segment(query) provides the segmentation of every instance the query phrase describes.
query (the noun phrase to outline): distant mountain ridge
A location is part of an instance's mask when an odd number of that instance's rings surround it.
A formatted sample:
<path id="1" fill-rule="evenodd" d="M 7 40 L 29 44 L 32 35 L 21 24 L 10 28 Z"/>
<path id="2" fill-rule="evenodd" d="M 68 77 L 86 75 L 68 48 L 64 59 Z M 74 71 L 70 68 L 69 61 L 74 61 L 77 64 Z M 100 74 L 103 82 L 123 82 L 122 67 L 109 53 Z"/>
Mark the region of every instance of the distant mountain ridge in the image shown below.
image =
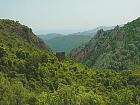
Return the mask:
<path id="1" fill-rule="evenodd" d="M 39 35 L 37 36 L 46 41 L 47 40 L 53 39 L 53 38 L 65 36 L 62 34 L 55 33 L 52 33 L 44 35 Z"/>
<path id="2" fill-rule="evenodd" d="M 103 26 L 99 26 L 99 27 L 85 31 L 79 32 L 68 34 L 52 33 L 46 34 L 41 34 L 37 36 L 44 40 L 49 40 L 57 37 L 61 37 L 71 35 L 82 35 L 87 36 L 85 35 L 90 36 L 94 36 L 97 32 L 97 31 L 101 29 L 105 30 L 109 30 L 114 28 L 116 26 L 109 26 L 111 27 Z"/>
<path id="3" fill-rule="evenodd" d="M 105 26 L 102 26 L 89 30 L 81 32 L 79 32 L 71 34 L 69 35 L 85 35 L 83 36 L 87 35 L 90 36 L 94 36 L 97 32 L 97 31 L 101 29 L 105 30 L 109 30 L 114 28 L 116 26 L 111 26 L 109 27 Z"/>

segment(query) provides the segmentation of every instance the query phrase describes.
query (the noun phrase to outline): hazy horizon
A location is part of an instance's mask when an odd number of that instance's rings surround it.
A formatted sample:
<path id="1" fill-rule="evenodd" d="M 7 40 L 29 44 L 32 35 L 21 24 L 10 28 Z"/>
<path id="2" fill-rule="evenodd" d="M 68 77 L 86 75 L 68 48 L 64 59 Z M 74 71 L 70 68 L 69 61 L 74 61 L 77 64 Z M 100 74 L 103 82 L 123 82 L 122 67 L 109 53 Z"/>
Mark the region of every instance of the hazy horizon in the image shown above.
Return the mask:
<path id="1" fill-rule="evenodd" d="M 1 13 L 0 18 L 16 20 L 23 24 L 24 24 L 32 28 L 34 32 L 40 34 L 53 33 L 68 34 L 91 29 L 101 26 L 113 26 L 117 25 L 124 24 L 135 19 L 140 16 L 140 11 L 139 13 L 140 7 L 140 0 L 56 0 L 16 0 L 12 1 L 8 0 L 0 0 L 0 11 Z"/>

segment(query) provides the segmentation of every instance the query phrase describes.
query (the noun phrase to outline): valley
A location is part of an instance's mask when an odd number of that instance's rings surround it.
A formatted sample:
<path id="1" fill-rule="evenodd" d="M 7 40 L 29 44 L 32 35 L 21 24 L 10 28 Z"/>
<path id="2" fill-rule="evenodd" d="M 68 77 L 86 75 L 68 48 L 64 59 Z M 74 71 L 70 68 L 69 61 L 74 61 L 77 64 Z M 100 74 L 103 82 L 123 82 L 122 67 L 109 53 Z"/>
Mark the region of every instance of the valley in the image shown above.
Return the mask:
<path id="1" fill-rule="evenodd" d="M 88 43 L 81 46 L 73 50 L 69 55 L 73 58 L 67 57 L 61 61 L 54 55 L 49 46 L 44 43 L 42 39 L 41 39 L 32 32 L 32 29 L 15 21 L 6 19 L 1 19 L 0 22 L 0 105 L 140 105 L 140 81 L 139 50 L 139 36 L 140 18 L 139 18 L 121 27 L 118 26 L 111 30 L 105 31 L 100 29 L 97 33 Z M 130 69 L 129 66 L 133 66 Z"/>

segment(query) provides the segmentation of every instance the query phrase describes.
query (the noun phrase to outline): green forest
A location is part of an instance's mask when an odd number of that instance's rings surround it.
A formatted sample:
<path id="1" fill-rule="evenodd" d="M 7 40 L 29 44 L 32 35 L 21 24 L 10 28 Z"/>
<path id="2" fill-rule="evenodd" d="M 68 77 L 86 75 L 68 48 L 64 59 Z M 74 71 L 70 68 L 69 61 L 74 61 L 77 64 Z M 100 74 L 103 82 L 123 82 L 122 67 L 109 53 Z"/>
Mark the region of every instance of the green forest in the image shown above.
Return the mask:
<path id="1" fill-rule="evenodd" d="M 140 105 L 140 67 L 139 63 L 133 63 L 135 62 L 139 62 L 139 56 L 140 54 L 138 49 L 140 35 L 139 31 L 140 25 L 140 21 L 133 21 L 122 28 L 130 34 L 124 34 L 129 37 L 124 40 L 129 41 L 132 39 L 136 39 L 130 41 L 136 44 L 130 44 L 130 48 L 127 48 L 130 54 L 131 55 L 125 58 L 126 53 L 128 53 L 121 49 L 117 51 L 113 50 L 112 51 L 114 60 L 119 60 L 120 62 L 115 63 L 110 63 L 110 69 L 108 66 L 100 68 L 87 66 L 77 62 L 73 59 L 67 56 L 64 61 L 59 61 L 55 55 L 52 52 L 48 45 L 47 45 L 33 33 L 31 28 L 21 24 L 17 21 L 10 20 L 6 19 L 1 19 L 0 22 L 0 105 Z M 130 61 L 132 68 L 128 67 L 121 69 L 124 61 Z M 115 49 L 117 42 L 112 39 L 113 47 Z M 120 53 L 122 50 L 123 56 L 117 55 L 116 52 Z M 122 37 L 119 43 L 123 45 L 123 39 Z M 108 31 L 104 33 L 109 33 L 110 37 L 112 31 Z M 107 62 L 109 59 L 101 59 Z M 137 30 L 135 35 L 134 29 Z M 103 43 L 99 39 L 99 43 Z M 98 34 L 102 31 L 100 31 L 96 34 Z M 103 40 L 105 38 L 100 38 Z M 116 57 L 119 56 L 119 59 Z M 135 28 L 133 27 L 138 26 Z M 106 50 L 109 51 L 110 49 Z M 104 35 L 105 34 L 99 34 Z"/>

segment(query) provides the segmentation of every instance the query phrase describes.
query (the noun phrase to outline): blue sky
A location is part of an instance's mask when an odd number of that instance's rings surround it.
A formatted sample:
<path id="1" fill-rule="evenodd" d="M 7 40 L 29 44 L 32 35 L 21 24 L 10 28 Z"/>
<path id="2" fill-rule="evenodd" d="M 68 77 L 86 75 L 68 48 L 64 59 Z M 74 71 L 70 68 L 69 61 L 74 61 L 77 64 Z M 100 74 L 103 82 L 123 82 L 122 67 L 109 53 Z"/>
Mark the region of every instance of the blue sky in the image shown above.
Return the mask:
<path id="1" fill-rule="evenodd" d="M 54 33 L 54 32 L 58 33 L 62 33 L 66 34 L 91 29 L 100 26 L 111 26 L 119 24 L 123 24 L 133 20 L 140 16 L 140 0 L 0 0 L 0 18 L 3 18 L 16 20 L 21 22 L 21 23 L 26 25 L 32 28 L 34 32 L 39 33 L 45 34 L 46 33 Z"/>

